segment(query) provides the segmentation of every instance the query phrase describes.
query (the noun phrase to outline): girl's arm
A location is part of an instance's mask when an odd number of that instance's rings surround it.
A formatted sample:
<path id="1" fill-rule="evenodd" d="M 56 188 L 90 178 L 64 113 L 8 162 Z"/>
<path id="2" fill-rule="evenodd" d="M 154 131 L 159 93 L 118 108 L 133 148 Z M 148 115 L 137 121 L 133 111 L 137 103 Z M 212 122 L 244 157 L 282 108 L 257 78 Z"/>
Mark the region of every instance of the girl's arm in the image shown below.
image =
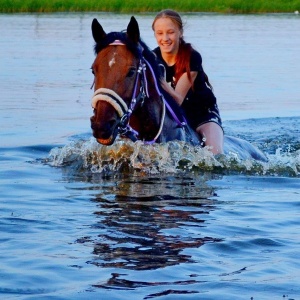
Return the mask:
<path id="1" fill-rule="evenodd" d="M 188 78 L 187 73 L 184 73 L 180 78 L 177 83 L 175 89 L 175 90 L 164 80 L 161 82 L 163 89 L 167 91 L 175 100 L 179 105 L 181 105 L 187 94 L 192 85 L 192 84 Z M 191 75 L 192 82 L 194 82 L 198 72 L 193 71 L 192 70 Z"/>

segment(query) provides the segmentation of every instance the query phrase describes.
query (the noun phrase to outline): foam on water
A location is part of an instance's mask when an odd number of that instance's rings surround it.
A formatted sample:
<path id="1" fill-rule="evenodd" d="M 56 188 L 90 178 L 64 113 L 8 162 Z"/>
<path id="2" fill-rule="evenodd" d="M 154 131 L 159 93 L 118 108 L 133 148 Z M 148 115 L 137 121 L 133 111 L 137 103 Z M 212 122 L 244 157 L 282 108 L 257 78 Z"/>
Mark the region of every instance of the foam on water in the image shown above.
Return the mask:
<path id="1" fill-rule="evenodd" d="M 296 177 L 300 176 L 300 150 L 293 152 L 286 152 L 279 148 L 275 152 L 275 154 L 267 154 L 268 162 L 262 162 L 251 159 L 241 160 L 237 154 L 232 152 L 228 155 L 222 155 L 214 156 L 207 147 L 204 148 L 192 146 L 183 142 L 175 141 L 162 144 L 146 145 L 141 141 L 134 143 L 127 140 L 117 140 L 115 144 L 111 146 L 101 146 L 92 138 L 84 141 L 73 141 L 62 147 L 57 147 L 51 150 L 48 160 L 49 165 L 59 167 L 68 166 L 72 169 L 95 173 L 112 174 L 117 172 L 126 173 L 141 172 L 149 174 L 191 172 L 211 172 L 223 174 L 233 174 L 266 175 Z"/>

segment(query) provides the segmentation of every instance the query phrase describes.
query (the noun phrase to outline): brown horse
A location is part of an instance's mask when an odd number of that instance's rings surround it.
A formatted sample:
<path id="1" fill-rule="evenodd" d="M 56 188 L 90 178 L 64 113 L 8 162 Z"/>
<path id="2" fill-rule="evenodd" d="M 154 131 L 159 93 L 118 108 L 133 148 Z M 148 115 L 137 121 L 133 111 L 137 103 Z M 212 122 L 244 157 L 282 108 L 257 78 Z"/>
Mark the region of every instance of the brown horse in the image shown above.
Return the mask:
<path id="1" fill-rule="evenodd" d="M 175 101 L 161 86 L 160 81 L 163 75 L 153 52 L 141 41 L 138 23 L 132 16 L 125 32 L 113 32 L 106 34 L 102 27 L 95 18 L 92 23 L 92 33 L 96 43 L 94 47 L 96 57 L 92 65 L 92 71 L 94 75 L 94 94 L 92 100 L 92 106 L 95 114 L 91 117 L 91 126 L 94 136 L 100 144 L 107 145 L 113 144 L 118 134 L 123 137 L 129 138 L 133 141 L 142 140 L 146 143 L 163 142 L 174 140 L 185 141 L 193 145 L 201 145 L 199 137 L 196 132 L 191 129 L 186 121 L 182 111 Z M 225 136 L 224 141 L 224 150 L 226 154 L 231 153 L 237 154 L 239 158 L 244 159 L 253 158 L 258 160 L 267 161 L 266 157 L 262 152 L 247 141 L 233 137 Z"/>
<path id="2" fill-rule="evenodd" d="M 118 134 L 129 138 L 134 141 L 142 140 L 148 143 L 157 142 L 164 142 L 177 139 L 187 141 L 193 144 L 200 144 L 198 137 L 188 126 L 179 108 L 175 102 L 161 87 L 160 83 L 161 73 L 155 56 L 141 40 L 137 20 L 132 17 L 125 32 L 113 32 L 106 34 L 98 21 L 94 19 L 92 23 L 92 33 L 96 43 L 94 48 L 96 57 L 91 69 L 94 75 L 94 94 L 91 105 L 94 109 L 94 114 L 91 118 L 91 126 L 94 136 L 98 142 L 104 145 L 109 145 L 113 144 Z"/>

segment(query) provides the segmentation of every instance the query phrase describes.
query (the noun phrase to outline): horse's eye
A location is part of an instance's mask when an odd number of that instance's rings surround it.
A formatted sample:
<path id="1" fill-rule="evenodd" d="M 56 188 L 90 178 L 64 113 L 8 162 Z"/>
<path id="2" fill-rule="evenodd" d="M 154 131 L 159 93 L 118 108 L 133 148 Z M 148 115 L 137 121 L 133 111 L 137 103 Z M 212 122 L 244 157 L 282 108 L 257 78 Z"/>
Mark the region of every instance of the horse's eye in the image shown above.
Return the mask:
<path id="1" fill-rule="evenodd" d="M 131 67 L 128 72 L 127 75 L 127 77 L 131 77 L 134 76 L 135 72 L 136 72 L 136 68 L 135 67 Z"/>
<path id="2" fill-rule="evenodd" d="M 93 67 L 89 68 L 91 69 L 92 74 L 96 75 L 95 74 Z"/>

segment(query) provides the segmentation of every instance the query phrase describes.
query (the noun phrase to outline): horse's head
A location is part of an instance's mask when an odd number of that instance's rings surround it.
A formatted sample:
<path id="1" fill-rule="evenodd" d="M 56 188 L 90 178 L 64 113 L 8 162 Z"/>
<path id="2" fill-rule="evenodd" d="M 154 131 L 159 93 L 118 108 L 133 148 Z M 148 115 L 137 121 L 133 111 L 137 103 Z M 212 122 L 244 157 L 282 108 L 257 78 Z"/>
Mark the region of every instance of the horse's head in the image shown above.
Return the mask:
<path id="1" fill-rule="evenodd" d="M 91 118 L 91 126 L 94 136 L 99 143 L 106 145 L 112 145 L 119 131 L 126 130 L 128 123 L 129 116 L 132 112 L 134 103 L 140 91 L 140 80 L 137 79 L 141 72 L 140 68 L 141 54 L 142 50 L 139 42 L 140 38 L 139 28 L 136 19 L 132 17 L 127 27 L 127 32 L 113 32 L 106 34 L 102 27 L 95 18 L 92 23 L 92 31 L 93 37 L 96 43 L 95 48 L 96 57 L 92 65 L 92 71 L 95 77 L 94 79 L 95 91 L 92 101 L 92 106 L 94 110 L 94 114 Z"/>

